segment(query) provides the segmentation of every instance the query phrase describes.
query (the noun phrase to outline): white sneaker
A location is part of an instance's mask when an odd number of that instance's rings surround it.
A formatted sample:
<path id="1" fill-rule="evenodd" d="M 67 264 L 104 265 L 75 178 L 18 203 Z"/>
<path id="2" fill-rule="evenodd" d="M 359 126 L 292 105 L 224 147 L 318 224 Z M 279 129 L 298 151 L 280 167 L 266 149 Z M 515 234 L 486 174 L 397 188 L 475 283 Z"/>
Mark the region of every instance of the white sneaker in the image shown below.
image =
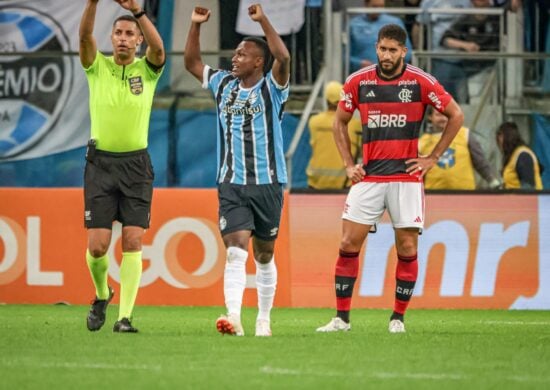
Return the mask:
<path id="1" fill-rule="evenodd" d="M 330 332 L 347 331 L 351 330 L 351 325 L 348 323 L 344 322 L 341 318 L 337 317 L 335 317 L 331 319 L 331 320 L 327 325 L 320 327 L 315 330 L 318 332 Z"/>
<path id="2" fill-rule="evenodd" d="M 259 319 L 256 321 L 256 325 L 255 336 L 264 337 L 268 337 L 272 336 L 272 333 L 270 327 L 270 321 L 268 320 L 263 319 Z"/>
<path id="3" fill-rule="evenodd" d="M 238 336 L 244 336 L 244 330 L 241 323 L 239 316 L 232 314 L 226 315 L 222 315 L 217 319 L 216 324 L 217 331 L 223 334 Z"/>
<path id="4" fill-rule="evenodd" d="M 390 333 L 404 333 L 406 332 L 404 323 L 401 321 L 397 319 L 395 319 L 390 321 L 388 329 Z"/>

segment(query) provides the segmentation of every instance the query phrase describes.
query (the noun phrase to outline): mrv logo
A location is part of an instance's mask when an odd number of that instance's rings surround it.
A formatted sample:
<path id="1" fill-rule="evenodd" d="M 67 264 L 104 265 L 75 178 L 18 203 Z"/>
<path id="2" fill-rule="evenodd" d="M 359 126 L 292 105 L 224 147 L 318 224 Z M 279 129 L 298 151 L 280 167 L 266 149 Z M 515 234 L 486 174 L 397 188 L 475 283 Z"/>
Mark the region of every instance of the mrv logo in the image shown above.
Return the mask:
<path id="1" fill-rule="evenodd" d="M 36 56 L 28 57 L 14 55 L 0 57 L 0 159 L 15 156 L 27 150 L 46 135 L 56 122 L 66 102 L 73 79 L 73 67 L 71 59 L 66 56 L 56 55 L 48 57 Z M 53 51 L 61 53 L 69 50 L 69 42 L 67 36 L 58 23 L 49 16 L 27 7 L 0 7 L 0 49 L 3 53 Z"/>
<path id="2" fill-rule="evenodd" d="M 455 210 L 443 215 L 450 217 L 437 220 L 425 229 L 419 241 L 418 260 L 419 273 L 414 292 L 417 301 L 432 306 L 450 307 L 456 302 L 460 302 L 460 307 L 494 307 L 520 309 L 550 309 L 550 217 L 550 196 L 538 196 L 536 202 L 519 200 L 501 203 L 482 217 L 477 219 L 473 214 L 480 213 L 496 200 L 493 196 L 490 201 L 478 200 L 482 203 L 473 207 L 463 206 L 458 214 Z M 369 238 L 365 248 L 363 269 L 359 281 L 359 297 L 382 297 L 385 293 L 394 294 L 394 279 L 390 272 L 389 259 L 395 256 L 393 240 L 394 230 L 390 223 L 380 223 L 376 234 Z M 510 206 L 502 213 L 504 204 L 512 205 L 512 202 L 521 202 L 521 206 Z M 532 213 L 522 211 L 534 206 L 537 210 Z"/>

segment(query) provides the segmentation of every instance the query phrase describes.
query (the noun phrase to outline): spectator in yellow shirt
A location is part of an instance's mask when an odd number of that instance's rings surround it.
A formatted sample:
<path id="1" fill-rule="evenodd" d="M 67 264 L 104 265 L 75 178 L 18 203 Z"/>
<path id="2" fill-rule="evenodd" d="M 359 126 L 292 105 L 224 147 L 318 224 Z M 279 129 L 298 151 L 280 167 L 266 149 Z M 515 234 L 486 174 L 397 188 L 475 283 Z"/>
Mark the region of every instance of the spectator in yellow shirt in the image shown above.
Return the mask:
<path id="1" fill-rule="evenodd" d="M 462 126 L 448 148 L 439 159 L 437 164 L 425 175 L 425 189 L 464 190 L 475 190 L 476 186 L 474 174 L 474 169 L 488 182 L 490 188 L 498 188 L 501 184 L 499 179 L 487 160 L 479 143 L 469 129 Z M 428 119 L 431 125 L 431 131 L 422 135 L 419 140 L 419 154 L 428 156 L 439 140 L 448 121 L 447 117 L 436 110 L 430 108 Z"/>
<path id="2" fill-rule="evenodd" d="M 497 143 L 503 155 L 503 169 L 502 171 L 505 189 L 529 189 L 542 190 L 543 188 L 541 177 L 541 167 L 535 154 L 531 149 L 527 147 L 520 135 L 517 125 L 513 122 L 504 122 L 499 127 L 496 134 Z"/>
<path id="3" fill-rule="evenodd" d="M 336 81 L 331 81 L 325 86 L 324 95 L 328 106 L 327 110 L 312 116 L 309 121 L 310 139 L 312 154 L 306 171 L 308 179 L 308 187 L 315 189 L 340 189 L 347 188 L 351 184 L 346 174 L 345 168 L 338 151 L 334 140 L 332 127 L 337 107 L 342 89 L 342 84 Z M 357 119 L 353 117 L 349 124 L 348 128 L 350 139 L 352 143 L 352 155 L 356 157 L 356 161 L 359 156 L 359 146 L 361 143 L 361 122 Z"/>

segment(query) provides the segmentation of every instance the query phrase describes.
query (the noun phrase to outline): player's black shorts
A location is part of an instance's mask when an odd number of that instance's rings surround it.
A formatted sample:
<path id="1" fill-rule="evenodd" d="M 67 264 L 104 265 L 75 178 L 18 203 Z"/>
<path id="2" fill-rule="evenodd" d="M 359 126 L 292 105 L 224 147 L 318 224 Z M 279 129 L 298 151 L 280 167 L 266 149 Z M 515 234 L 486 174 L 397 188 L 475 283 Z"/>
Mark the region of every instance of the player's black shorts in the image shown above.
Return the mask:
<path id="1" fill-rule="evenodd" d="M 260 185 L 239 185 L 227 183 L 223 183 L 218 185 L 219 211 L 219 226 L 222 236 L 236 231 L 249 230 L 258 238 L 267 241 L 271 241 L 277 238 L 283 204 L 283 186 L 279 183 Z"/>
<path id="2" fill-rule="evenodd" d="M 84 182 L 85 212 L 84 220 L 86 228 L 106 228 L 111 229 L 113 221 L 117 220 L 121 222 L 123 226 L 137 226 L 145 228 L 149 227 L 154 175 L 150 157 L 146 149 L 123 153 L 113 153 L 96 150 L 93 157 L 88 158 L 85 169 Z"/>

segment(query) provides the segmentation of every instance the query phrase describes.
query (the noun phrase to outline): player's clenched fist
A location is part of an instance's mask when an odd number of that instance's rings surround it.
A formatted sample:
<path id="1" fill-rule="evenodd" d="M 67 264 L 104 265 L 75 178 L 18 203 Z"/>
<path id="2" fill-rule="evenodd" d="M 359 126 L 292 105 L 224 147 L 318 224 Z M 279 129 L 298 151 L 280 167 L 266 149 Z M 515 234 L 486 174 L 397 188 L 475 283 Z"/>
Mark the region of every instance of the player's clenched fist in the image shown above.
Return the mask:
<path id="1" fill-rule="evenodd" d="M 264 14 L 262 8 L 260 4 L 253 4 L 255 5 L 251 5 L 248 9 L 248 13 L 250 17 L 252 20 L 257 22 L 261 20 L 264 16 Z"/>
<path id="2" fill-rule="evenodd" d="M 211 12 L 210 10 L 202 7 L 195 7 L 193 12 L 192 15 L 192 22 L 201 24 L 202 23 L 207 22 L 210 16 Z"/>

